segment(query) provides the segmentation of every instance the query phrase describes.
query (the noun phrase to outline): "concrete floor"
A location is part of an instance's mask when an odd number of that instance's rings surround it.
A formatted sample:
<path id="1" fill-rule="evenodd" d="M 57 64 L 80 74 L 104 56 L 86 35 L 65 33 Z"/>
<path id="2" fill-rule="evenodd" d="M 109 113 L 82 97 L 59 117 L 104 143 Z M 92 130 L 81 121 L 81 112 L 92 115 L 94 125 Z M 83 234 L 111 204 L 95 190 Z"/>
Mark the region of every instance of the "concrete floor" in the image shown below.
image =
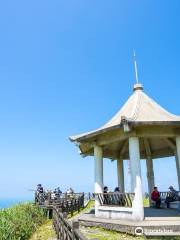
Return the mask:
<path id="1" fill-rule="evenodd" d="M 172 209 L 162 208 L 158 209 L 154 208 L 146 207 L 144 208 L 145 218 L 145 219 L 152 218 L 154 218 L 154 220 L 158 220 L 155 218 L 162 218 L 177 217 L 180 219 L 180 214 L 177 209 Z"/>
<path id="2" fill-rule="evenodd" d="M 179 212 L 175 209 L 169 209 L 165 208 L 160 209 L 150 208 L 146 207 L 148 208 L 145 208 L 145 217 L 144 221 L 138 222 L 139 221 L 118 220 L 112 219 L 96 218 L 94 214 L 94 209 L 91 209 L 89 212 L 85 213 L 78 217 L 78 219 L 82 225 L 87 226 L 94 226 L 101 227 L 112 230 L 134 234 L 136 228 L 139 227 L 143 228 L 143 229 L 147 236 L 180 236 L 180 216 Z"/>

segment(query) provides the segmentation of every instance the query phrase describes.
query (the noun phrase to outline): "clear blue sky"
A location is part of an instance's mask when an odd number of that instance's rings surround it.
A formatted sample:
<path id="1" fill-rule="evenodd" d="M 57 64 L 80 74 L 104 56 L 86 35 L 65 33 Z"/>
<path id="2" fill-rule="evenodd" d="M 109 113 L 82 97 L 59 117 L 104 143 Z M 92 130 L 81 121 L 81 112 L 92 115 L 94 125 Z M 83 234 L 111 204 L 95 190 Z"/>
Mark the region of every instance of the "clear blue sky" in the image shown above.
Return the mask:
<path id="1" fill-rule="evenodd" d="M 49 188 L 59 186 L 65 189 L 70 185 L 78 191 L 93 191 L 93 158 L 81 158 L 78 154 L 78 149 L 68 140 L 68 136 L 96 128 L 105 123 L 122 105 L 131 94 L 134 81 L 134 72 L 132 58 L 134 48 L 136 49 L 139 71 L 139 77 L 145 88 L 145 92 L 170 111 L 180 115 L 179 103 L 180 99 L 179 91 L 180 87 L 180 4 L 179 0 L 170 1 L 154 0 L 121 1 L 117 0 L 108 1 L 102 0 L 56 0 L 52 1 L 42 0 L 15 0 L 9 0 L 0 2 L 0 143 L 0 197 L 28 197 L 32 195 L 27 190 L 36 186 L 39 182 Z M 171 184 L 176 186 L 176 173 L 174 159 L 155 160 L 155 175 L 157 184 L 163 191 Z M 116 184 L 116 165 L 105 159 L 105 184 L 113 188 Z M 144 163 L 142 169 L 145 177 Z M 144 179 L 144 186 L 146 189 L 146 183 Z"/>

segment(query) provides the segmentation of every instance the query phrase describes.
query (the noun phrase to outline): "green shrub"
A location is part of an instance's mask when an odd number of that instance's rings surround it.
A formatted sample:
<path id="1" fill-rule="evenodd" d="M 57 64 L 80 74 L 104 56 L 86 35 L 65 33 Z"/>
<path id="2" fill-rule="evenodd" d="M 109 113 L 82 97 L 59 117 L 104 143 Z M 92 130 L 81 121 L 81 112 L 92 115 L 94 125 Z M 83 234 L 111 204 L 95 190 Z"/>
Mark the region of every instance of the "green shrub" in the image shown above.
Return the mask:
<path id="1" fill-rule="evenodd" d="M 0 240 L 28 240 L 40 224 L 41 225 L 45 220 L 45 218 L 43 210 L 31 203 L 26 203 L 24 204 L 20 204 L 10 208 L 6 209 L 0 210 Z"/>

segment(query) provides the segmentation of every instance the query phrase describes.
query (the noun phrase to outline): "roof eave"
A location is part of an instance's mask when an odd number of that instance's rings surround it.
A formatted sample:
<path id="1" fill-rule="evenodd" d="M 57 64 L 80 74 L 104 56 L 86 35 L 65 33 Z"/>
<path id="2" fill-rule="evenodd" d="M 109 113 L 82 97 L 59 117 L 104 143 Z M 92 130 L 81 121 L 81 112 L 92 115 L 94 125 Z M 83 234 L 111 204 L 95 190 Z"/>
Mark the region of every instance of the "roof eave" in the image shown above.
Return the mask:
<path id="1" fill-rule="evenodd" d="M 123 124 L 121 122 L 120 124 L 109 127 L 102 129 L 96 130 L 90 133 L 86 133 L 79 137 L 78 135 L 74 136 L 70 136 L 69 139 L 71 142 L 75 142 L 79 143 L 87 139 L 92 138 L 98 135 L 115 129 L 122 128 L 123 126 Z M 127 121 L 130 126 L 135 126 L 133 127 L 140 126 L 180 126 L 180 121 L 133 121 L 129 120 Z"/>
<path id="2" fill-rule="evenodd" d="M 128 121 L 129 124 L 133 126 L 150 126 L 148 125 L 154 126 L 152 125 L 157 126 L 180 126 L 180 121 Z"/>
<path id="3" fill-rule="evenodd" d="M 118 125 L 113 126 L 102 129 L 96 130 L 91 133 L 87 134 L 85 133 L 84 135 L 82 134 L 84 136 L 78 137 L 78 135 L 76 136 L 70 136 L 69 138 L 71 142 L 80 142 L 89 138 L 91 138 L 97 136 L 99 134 L 105 133 L 105 132 L 120 128 L 122 128 L 122 124 L 118 124 Z"/>

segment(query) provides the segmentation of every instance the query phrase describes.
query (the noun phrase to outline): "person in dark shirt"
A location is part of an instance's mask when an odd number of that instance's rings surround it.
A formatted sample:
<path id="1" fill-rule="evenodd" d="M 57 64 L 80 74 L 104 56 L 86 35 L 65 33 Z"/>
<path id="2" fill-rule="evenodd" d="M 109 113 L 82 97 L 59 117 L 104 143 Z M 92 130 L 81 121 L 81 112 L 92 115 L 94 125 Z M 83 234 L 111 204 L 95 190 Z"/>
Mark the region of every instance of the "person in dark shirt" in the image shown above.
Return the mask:
<path id="1" fill-rule="evenodd" d="M 165 203 L 167 204 L 167 208 L 171 207 L 170 206 L 170 202 L 173 202 L 178 200 L 179 199 L 178 194 L 178 192 L 172 187 L 174 186 L 170 186 L 169 189 L 168 196 L 166 198 Z"/>
<path id="2" fill-rule="evenodd" d="M 151 200 L 155 202 L 155 204 L 156 208 L 160 208 L 161 202 L 160 194 L 157 187 L 154 187 L 154 188 L 151 194 Z"/>
<path id="3" fill-rule="evenodd" d="M 122 192 L 121 194 L 119 187 L 116 187 L 114 190 L 114 197 L 113 198 L 115 206 L 116 205 L 125 206 L 126 202 L 125 203 L 125 198 L 123 194 Z"/>
<path id="4" fill-rule="evenodd" d="M 108 192 L 108 188 L 106 185 L 103 190 L 104 196 L 104 204 L 107 205 L 109 204 L 109 199 Z"/>
<path id="5" fill-rule="evenodd" d="M 38 203 L 41 204 L 44 202 L 44 193 L 43 195 L 44 191 L 42 184 L 38 184 L 37 186 L 36 195 L 36 202 L 40 202 Z"/>
<path id="6" fill-rule="evenodd" d="M 43 193 L 43 189 L 42 184 L 38 184 L 37 187 L 37 192 L 39 193 Z"/>

